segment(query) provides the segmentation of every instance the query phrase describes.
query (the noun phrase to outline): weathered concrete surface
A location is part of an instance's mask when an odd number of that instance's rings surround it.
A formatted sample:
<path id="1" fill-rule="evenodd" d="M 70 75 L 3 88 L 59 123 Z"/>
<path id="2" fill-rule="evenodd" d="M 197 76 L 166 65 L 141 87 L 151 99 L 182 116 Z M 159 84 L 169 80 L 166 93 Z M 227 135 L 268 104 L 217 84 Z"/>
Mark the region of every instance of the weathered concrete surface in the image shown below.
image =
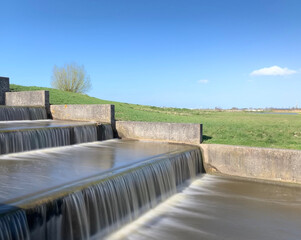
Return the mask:
<path id="1" fill-rule="evenodd" d="M 5 92 L 9 92 L 10 88 L 9 87 L 9 78 L 5 77 L 0 77 L 0 105 L 5 105 Z"/>
<path id="2" fill-rule="evenodd" d="M 6 95 L 6 105 L 9 106 L 38 106 L 49 107 L 49 91 L 46 91 L 42 90 L 40 91 L 31 91 L 11 92 L 7 92 Z"/>
<path id="3" fill-rule="evenodd" d="M 202 151 L 204 167 L 207 173 L 220 173 L 228 175 L 251 178 L 252 178 L 286 182 L 301 183 L 301 151 L 294 150 L 263 148 L 252 147 L 236 146 L 213 144 L 201 144 L 200 146 Z"/>
<path id="4" fill-rule="evenodd" d="M 157 140 L 163 141 L 183 143 L 190 144 L 198 144 L 202 142 L 202 124 L 194 124 L 172 123 L 146 122 L 117 121 L 116 121 L 116 129 L 119 137 L 123 138 L 134 139 Z"/>
<path id="5" fill-rule="evenodd" d="M 111 126 L 114 126 L 115 118 L 115 114 L 114 105 L 106 104 L 90 104 L 86 105 L 51 105 L 50 109 L 53 119 L 67 120 L 88 121 L 95 121 L 101 123 L 109 123 L 113 125 Z"/>

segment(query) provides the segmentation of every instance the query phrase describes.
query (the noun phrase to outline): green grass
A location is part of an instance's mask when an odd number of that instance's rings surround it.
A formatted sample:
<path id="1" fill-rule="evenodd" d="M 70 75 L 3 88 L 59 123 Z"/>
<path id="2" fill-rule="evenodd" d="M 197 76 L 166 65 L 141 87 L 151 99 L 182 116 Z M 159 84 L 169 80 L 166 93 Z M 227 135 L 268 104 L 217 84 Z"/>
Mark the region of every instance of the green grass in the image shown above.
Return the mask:
<path id="1" fill-rule="evenodd" d="M 103 100 L 91 97 L 87 95 L 67 92 L 49 88 L 35 87 L 27 87 L 11 84 L 11 91 L 49 90 L 50 94 L 50 104 L 115 104 L 116 118 L 118 120 L 145 121 L 195 123 L 203 123 L 203 131 L 205 143 L 212 143 L 238 145 L 294 149 L 301 149 L 301 115 L 258 114 L 245 112 L 223 112 L 199 110 L 182 109 L 176 108 L 163 108 L 116 102 Z"/>

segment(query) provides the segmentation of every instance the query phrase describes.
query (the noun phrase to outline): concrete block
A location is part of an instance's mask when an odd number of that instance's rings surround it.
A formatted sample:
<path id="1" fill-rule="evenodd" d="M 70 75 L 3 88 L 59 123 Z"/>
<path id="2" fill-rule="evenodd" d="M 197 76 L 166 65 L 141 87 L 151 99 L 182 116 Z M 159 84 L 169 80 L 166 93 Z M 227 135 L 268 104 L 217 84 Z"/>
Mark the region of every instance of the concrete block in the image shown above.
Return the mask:
<path id="1" fill-rule="evenodd" d="M 9 86 L 9 78 L 5 77 L 0 77 L 0 105 L 5 105 L 5 94 L 7 91 L 8 93 L 10 89 Z"/>
<path id="2" fill-rule="evenodd" d="M 119 137 L 124 138 L 134 139 L 157 140 L 163 141 L 183 143 L 192 144 L 198 144 L 202 142 L 202 124 L 195 124 L 173 123 L 146 122 L 116 121 L 116 129 Z"/>
<path id="3" fill-rule="evenodd" d="M 85 105 L 51 105 L 50 109 L 53 119 L 67 120 L 88 121 L 95 121 L 99 123 L 109 123 L 113 125 L 111 126 L 114 126 L 115 120 L 115 114 L 114 105 L 106 104 L 89 104 Z"/>
<path id="4" fill-rule="evenodd" d="M 301 151 L 295 150 L 264 148 L 252 147 L 236 146 L 213 144 L 201 144 L 200 146 L 202 151 L 204 167 L 207 173 L 219 173 L 234 176 L 244 177 L 258 179 L 287 182 L 301 183 Z"/>
<path id="5" fill-rule="evenodd" d="M 9 106 L 36 106 L 49 107 L 49 91 L 45 91 L 41 90 L 42 91 L 31 91 L 11 92 L 7 92 L 6 95 L 6 105 Z"/>

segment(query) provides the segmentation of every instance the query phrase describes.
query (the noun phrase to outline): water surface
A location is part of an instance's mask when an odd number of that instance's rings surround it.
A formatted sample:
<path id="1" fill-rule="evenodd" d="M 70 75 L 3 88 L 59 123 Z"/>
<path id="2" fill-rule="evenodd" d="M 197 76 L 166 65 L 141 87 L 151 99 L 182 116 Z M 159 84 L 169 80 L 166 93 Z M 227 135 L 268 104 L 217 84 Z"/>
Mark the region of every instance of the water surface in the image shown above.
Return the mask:
<path id="1" fill-rule="evenodd" d="M 53 120 L 32 120 L 28 121 L 24 120 L 26 121 L 0 121 L 0 132 L 4 131 L 25 130 L 31 129 L 48 128 L 69 127 L 75 126 L 90 125 L 96 125 L 96 123 L 94 122 L 87 122 L 73 121 Z"/>
<path id="2" fill-rule="evenodd" d="M 194 240 L 200 239 L 205 240 L 243 240 L 252 240 L 256 239 L 261 240 L 301 240 L 301 187 L 290 187 L 271 184 L 246 181 L 224 177 L 210 175 L 206 174 L 195 181 L 186 189 L 181 193 L 175 195 L 166 202 L 162 204 L 139 219 L 108 238 L 109 239 L 125 239 L 138 240 L 148 239 L 181 240 L 185 239 Z"/>

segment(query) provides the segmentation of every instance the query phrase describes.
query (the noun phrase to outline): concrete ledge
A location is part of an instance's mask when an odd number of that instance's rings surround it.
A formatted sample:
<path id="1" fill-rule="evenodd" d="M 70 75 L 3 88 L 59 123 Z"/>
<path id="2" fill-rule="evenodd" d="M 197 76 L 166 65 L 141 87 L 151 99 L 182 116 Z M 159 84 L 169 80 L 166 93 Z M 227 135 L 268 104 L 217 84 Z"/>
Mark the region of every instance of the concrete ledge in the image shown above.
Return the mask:
<path id="1" fill-rule="evenodd" d="M 10 89 L 9 88 L 9 78 L 5 77 L 0 77 L 0 105 L 5 105 L 5 94 L 7 91 L 8 93 Z"/>
<path id="2" fill-rule="evenodd" d="M 44 107 L 49 108 L 49 91 L 46 91 L 42 90 L 40 91 L 31 91 L 11 92 L 6 92 L 6 105 L 9 106 L 40 106 Z"/>
<path id="3" fill-rule="evenodd" d="M 204 167 L 207 173 L 220 173 L 228 175 L 251 178 L 286 182 L 301 183 L 301 151 L 294 150 L 263 148 L 252 147 L 236 146 L 213 144 L 201 144 L 200 146 L 202 151 Z"/>
<path id="4" fill-rule="evenodd" d="M 202 142 L 202 124 L 193 124 L 171 123 L 145 122 L 116 121 L 116 129 L 119 137 L 124 138 L 134 139 L 157 140 L 163 141 L 183 143 L 190 144 L 198 144 Z"/>
<path id="5" fill-rule="evenodd" d="M 67 120 L 88 121 L 95 121 L 99 123 L 109 123 L 113 125 L 114 127 L 115 117 L 114 105 L 106 104 L 88 104 L 86 105 L 51 105 L 50 109 L 53 119 Z"/>

